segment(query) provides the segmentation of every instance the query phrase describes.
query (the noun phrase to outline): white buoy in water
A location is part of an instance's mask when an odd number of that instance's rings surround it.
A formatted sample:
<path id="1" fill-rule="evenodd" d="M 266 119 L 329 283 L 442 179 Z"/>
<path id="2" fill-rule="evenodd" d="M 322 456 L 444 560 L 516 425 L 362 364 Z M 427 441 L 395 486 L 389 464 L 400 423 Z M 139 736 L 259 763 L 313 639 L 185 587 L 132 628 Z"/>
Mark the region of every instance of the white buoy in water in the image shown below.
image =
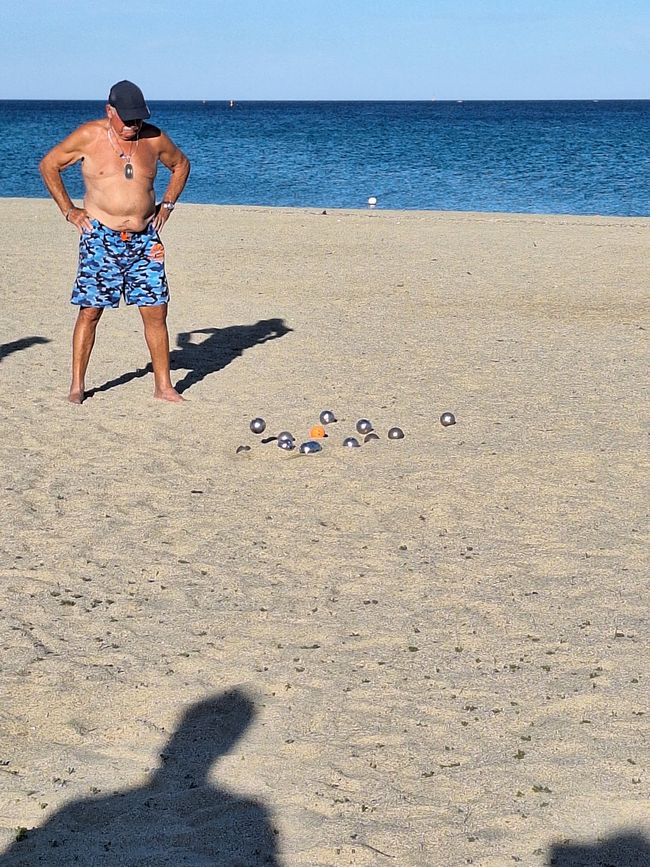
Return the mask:
<path id="1" fill-rule="evenodd" d="M 370 207 L 374 207 L 376 206 L 378 201 L 376 196 L 370 196 L 367 201 L 367 202 Z"/>

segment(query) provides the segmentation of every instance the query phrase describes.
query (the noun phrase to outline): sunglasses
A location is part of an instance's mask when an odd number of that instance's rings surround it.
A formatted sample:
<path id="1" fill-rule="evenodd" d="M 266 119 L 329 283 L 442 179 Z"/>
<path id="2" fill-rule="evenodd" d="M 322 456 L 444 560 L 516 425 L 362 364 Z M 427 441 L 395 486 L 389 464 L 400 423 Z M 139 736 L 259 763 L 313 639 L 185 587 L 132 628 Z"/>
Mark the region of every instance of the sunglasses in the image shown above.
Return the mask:
<path id="1" fill-rule="evenodd" d="M 114 113 L 118 120 L 122 123 L 124 127 L 135 128 L 141 127 L 143 123 L 143 119 L 134 119 L 126 121 L 119 114 L 119 113 L 115 107 L 111 107 Z"/>

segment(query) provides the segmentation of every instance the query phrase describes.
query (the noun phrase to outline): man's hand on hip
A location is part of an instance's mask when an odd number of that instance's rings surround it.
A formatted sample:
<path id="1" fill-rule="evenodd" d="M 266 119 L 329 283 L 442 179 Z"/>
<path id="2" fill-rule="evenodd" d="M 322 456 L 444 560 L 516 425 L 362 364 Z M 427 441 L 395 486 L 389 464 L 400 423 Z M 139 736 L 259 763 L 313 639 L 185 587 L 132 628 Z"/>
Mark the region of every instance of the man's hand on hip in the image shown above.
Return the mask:
<path id="1" fill-rule="evenodd" d="M 81 235 L 84 231 L 92 231 L 92 225 L 87 211 L 83 208 L 71 207 L 66 214 L 66 220 L 74 225 Z"/>
<path id="2" fill-rule="evenodd" d="M 160 232 L 167 221 L 173 208 L 166 208 L 163 203 L 162 203 L 157 206 L 156 213 L 152 221 L 153 226 L 157 232 Z"/>

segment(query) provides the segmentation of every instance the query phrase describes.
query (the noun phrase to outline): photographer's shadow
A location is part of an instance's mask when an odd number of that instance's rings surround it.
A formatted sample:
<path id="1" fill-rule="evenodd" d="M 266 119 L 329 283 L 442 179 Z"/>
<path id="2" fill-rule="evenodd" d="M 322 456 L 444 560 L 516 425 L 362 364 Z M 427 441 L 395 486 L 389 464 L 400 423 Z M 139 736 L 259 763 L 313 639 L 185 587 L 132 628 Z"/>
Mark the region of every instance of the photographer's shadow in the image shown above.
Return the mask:
<path id="1" fill-rule="evenodd" d="M 261 803 L 243 798 L 210 783 L 208 775 L 212 765 L 232 748 L 254 718 L 254 703 L 244 692 L 236 689 L 194 705 L 188 710 L 160 756 L 161 765 L 142 788 L 75 802 L 63 808 L 39 828 L 29 831 L 0 857 L 0 867 L 31 867 L 35 865 L 96 867 L 149 865 L 153 867 L 236 867 L 278 866 L 277 838 L 268 813 Z"/>
<path id="2" fill-rule="evenodd" d="M 550 851 L 547 864 L 551 867 L 648 867 L 650 863 L 650 841 L 639 832 L 630 831 L 617 834 L 607 839 L 591 844 L 577 844 L 565 843 L 554 845 Z"/>
<path id="3" fill-rule="evenodd" d="M 47 343 L 51 342 L 50 339 L 42 336 L 32 336 L 23 338 L 4 344 L 0 344 L 0 363 L 5 358 L 16 352 L 22 351 L 34 345 Z"/>
<path id="4" fill-rule="evenodd" d="M 210 375 L 221 370 L 241 355 L 247 349 L 284 336 L 292 331 L 281 318 L 271 318 L 249 325 L 239 325 L 222 328 L 208 327 L 177 334 L 177 348 L 170 352 L 170 367 L 172 371 L 187 370 L 187 374 L 175 384 L 176 391 L 181 394 Z M 85 395 L 87 399 L 100 392 L 106 391 L 152 373 L 153 369 L 150 361 L 145 367 L 122 375 L 99 386 L 88 390 Z M 209 335 L 199 343 L 192 343 L 192 335 Z"/>

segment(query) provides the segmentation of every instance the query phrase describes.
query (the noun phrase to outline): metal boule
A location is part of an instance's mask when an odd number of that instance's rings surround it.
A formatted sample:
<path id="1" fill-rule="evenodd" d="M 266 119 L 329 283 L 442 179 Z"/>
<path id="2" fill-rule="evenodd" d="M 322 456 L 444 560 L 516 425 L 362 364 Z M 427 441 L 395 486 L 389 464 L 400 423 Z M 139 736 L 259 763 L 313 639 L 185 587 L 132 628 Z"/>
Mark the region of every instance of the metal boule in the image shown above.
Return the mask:
<path id="1" fill-rule="evenodd" d="M 336 417 L 333 411 L 329 410 L 324 410 L 320 413 L 319 420 L 321 424 L 325 425 L 333 423 L 337 421 Z"/>
<path id="2" fill-rule="evenodd" d="M 266 423 L 264 419 L 259 417 L 255 417 L 257 418 L 252 419 L 249 426 L 251 431 L 256 434 L 260 434 L 264 431 L 266 427 Z"/>
<path id="3" fill-rule="evenodd" d="M 322 450 L 321 444 L 313 440 L 308 441 L 304 442 L 300 445 L 299 450 L 301 454 L 309 454 L 316 453 Z"/>
<path id="4" fill-rule="evenodd" d="M 294 439 L 284 439 L 280 440 L 279 437 L 277 443 L 278 447 L 284 450 L 289 451 L 295 449 L 296 445 Z"/>
<path id="5" fill-rule="evenodd" d="M 456 422 L 455 415 L 451 412 L 447 411 L 442 413 L 440 417 L 440 421 L 443 426 L 447 427 L 455 424 Z"/>
<path id="6" fill-rule="evenodd" d="M 239 445 L 236 450 L 236 454 L 238 454 L 244 452 L 250 451 L 250 446 L 246 445 Z"/>
<path id="7" fill-rule="evenodd" d="M 356 448 L 360 447 L 359 441 L 354 437 L 348 437 L 343 440 L 343 446 L 349 448 Z"/>
<path id="8" fill-rule="evenodd" d="M 356 429 L 358 433 L 365 435 L 373 430 L 373 426 L 371 422 L 367 419 L 362 418 L 357 421 L 356 425 Z"/>
<path id="9" fill-rule="evenodd" d="M 291 432 L 285 430 L 285 431 L 280 432 L 277 436 L 278 445 L 279 444 L 284 441 L 289 441 L 294 442 L 295 438 Z"/>
<path id="10" fill-rule="evenodd" d="M 379 441 L 380 437 L 375 433 L 373 432 L 369 432 L 364 438 L 364 443 L 366 443 L 374 441 Z"/>
<path id="11" fill-rule="evenodd" d="M 391 427 L 388 432 L 388 438 L 395 440 L 404 438 L 404 433 L 402 429 L 398 427 Z"/>

